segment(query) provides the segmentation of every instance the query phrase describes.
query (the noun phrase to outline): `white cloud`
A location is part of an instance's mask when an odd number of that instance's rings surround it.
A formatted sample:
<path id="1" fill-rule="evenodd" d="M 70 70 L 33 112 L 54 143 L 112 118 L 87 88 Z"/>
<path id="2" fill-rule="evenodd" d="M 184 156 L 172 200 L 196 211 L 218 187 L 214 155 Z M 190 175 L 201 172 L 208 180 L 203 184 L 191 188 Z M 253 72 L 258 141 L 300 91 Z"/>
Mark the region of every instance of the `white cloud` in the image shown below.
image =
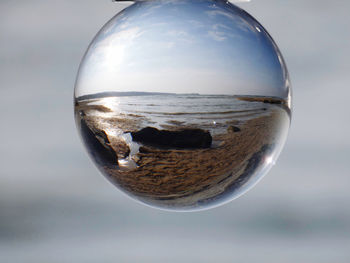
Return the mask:
<path id="1" fill-rule="evenodd" d="M 225 34 L 224 32 L 216 31 L 208 31 L 209 38 L 210 36 L 213 40 L 218 41 L 224 41 L 226 39 Z"/>

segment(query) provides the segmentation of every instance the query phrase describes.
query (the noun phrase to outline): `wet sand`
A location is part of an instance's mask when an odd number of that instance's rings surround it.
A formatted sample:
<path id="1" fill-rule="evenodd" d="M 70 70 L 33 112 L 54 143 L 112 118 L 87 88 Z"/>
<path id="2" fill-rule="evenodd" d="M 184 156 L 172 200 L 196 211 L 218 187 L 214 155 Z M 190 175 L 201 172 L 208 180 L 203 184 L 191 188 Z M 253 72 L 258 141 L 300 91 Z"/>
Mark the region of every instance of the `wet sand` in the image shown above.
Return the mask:
<path id="1" fill-rule="evenodd" d="M 239 132 L 232 126 L 228 125 L 226 132 L 213 136 L 214 141 L 218 142 L 215 147 L 203 149 L 162 149 L 141 145 L 139 153 L 132 157 L 138 166 L 133 169 L 117 168 L 106 165 L 99 167 L 107 177 L 111 181 L 125 191 L 142 201 L 166 207 L 186 207 L 190 208 L 217 199 L 221 199 L 236 190 L 243 184 L 255 173 L 257 169 L 261 169 L 261 163 L 269 161 L 265 159 L 274 148 L 283 121 L 287 113 L 280 107 L 273 105 L 266 110 L 262 111 L 260 116 L 241 123 L 237 120 L 232 120 L 231 123 L 239 123 Z M 84 112 L 83 116 L 79 115 L 80 118 L 84 118 L 88 125 L 102 129 L 99 125 L 106 122 L 124 131 L 135 131 L 140 129 L 140 117 L 120 116 L 108 119 L 98 120 L 102 117 L 91 116 L 87 114 L 90 109 L 88 104 L 80 103 L 75 112 Z M 115 136 L 108 136 L 111 146 L 117 154 L 119 159 L 125 158 L 129 153 L 130 149 L 122 138 Z M 173 124 L 172 129 L 177 129 L 180 125 Z"/>

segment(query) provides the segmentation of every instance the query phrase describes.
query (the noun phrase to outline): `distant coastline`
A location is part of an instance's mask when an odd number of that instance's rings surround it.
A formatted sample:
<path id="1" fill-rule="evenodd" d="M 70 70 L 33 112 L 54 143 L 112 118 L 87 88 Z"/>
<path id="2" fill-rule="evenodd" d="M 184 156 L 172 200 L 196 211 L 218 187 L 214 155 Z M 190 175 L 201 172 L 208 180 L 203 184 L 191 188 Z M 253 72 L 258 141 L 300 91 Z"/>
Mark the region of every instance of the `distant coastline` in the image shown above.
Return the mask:
<path id="1" fill-rule="evenodd" d="M 278 97 L 272 96 L 261 96 L 243 95 L 236 95 L 232 97 L 234 97 L 239 100 L 251 102 L 257 101 L 255 102 L 261 102 L 266 103 L 283 105 L 287 105 L 287 101 L 284 99 Z"/>
<path id="2" fill-rule="evenodd" d="M 75 101 L 80 101 L 87 100 L 104 98 L 109 97 L 114 97 L 137 96 L 146 96 L 163 95 L 172 96 L 170 95 L 177 96 L 185 95 L 192 96 L 212 96 L 209 94 L 189 93 L 183 94 L 185 93 L 172 93 L 150 92 L 140 92 L 136 91 L 122 92 L 108 91 L 110 92 L 104 92 L 84 95 L 76 97 Z M 251 102 L 260 102 L 274 104 L 287 105 L 287 100 L 276 96 L 249 95 L 234 95 L 216 94 L 211 95 L 213 96 L 231 96 L 239 100 Z"/>
<path id="3" fill-rule="evenodd" d="M 182 95 L 184 94 L 171 93 L 151 92 L 139 92 L 135 91 L 125 92 L 116 92 L 112 91 L 110 92 L 104 92 L 91 94 L 85 95 L 80 96 L 75 99 L 78 101 L 101 98 L 110 97 L 114 97 L 133 96 L 143 96 L 162 95 Z M 185 94 L 188 95 L 201 95 L 197 93 L 192 93 L 190 94 Z"/>

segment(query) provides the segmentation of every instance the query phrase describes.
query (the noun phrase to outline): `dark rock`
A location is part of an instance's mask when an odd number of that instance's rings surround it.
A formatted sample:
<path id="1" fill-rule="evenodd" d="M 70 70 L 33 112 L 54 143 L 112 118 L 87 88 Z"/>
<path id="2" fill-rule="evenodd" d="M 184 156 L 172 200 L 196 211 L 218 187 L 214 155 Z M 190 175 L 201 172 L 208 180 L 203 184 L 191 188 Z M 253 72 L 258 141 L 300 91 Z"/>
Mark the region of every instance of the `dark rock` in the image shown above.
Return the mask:
<path id="1" fill-rule="evenodd" d="M 139 148 L 139 152 L 142 153 L 147 153 L 145 154 L 152 152 L 149 148 L 142 146 Z"/>
<path id="2" fill-rule="evenodd" d="M 210 133 L 201 129 L 184 129 L 176 131 L 161 130 L 151 127 L 147 127 L 135 132 L 131 132 L 132 140 L 142 144 L 156 147 L 167 148 L 178 148 L 182 149 L 193 148 L 210 148 L 212 141 L 212 137 Z"/>
<path id="3" fill-rule="evenodd" d="M 86 123 L 84 119 L 81 119 L 81 132 L 84 143 L 86 144 L 90 155 L 97 163 L 103 166 L 107 165 L 109 166 L 118 165 L 118 159 L 116 153 L 110 145 L 110 143 L 106 134 L 103 130 L 92 130 Z"/>
<path id="4" fill-rule="evenodd" d="M 79 113 L 80 117 L 85 117 L 86 115 L 86 113 L 82 110 L 80 110 Z"/>
<path id="5" fill-rule="evenodd" d="M 101 142 L 102 142 L 103 145 L 106 146 L 110 147 L 110 142 L 107 135 L 104 130 L 95 130 L 94 135 L 95 133 L 96 138 Z"/>
<path id="6" fill-rule="evenodd" d="M 117 153 L 118 158 L 123 159 L 124 159 L 130 155 L 131 150 L 130 148 L 125 141 L 121 140 L 117 140 L 117 141 L 112 142 L 115 150 Z"/>
<path id="7" fill-rule="evenodd" d="M 283 101 L 282 100 L 270 99 L 265 99 L 264 98 L 263 103 L 276 104 L 283 104 Z"/>
<path id="8" fill-rule="evenodd" d="M 241 130 L 239 127 L 235 126 L 229 126 L 227 129 L 228 132 L 240 132 Z"/>

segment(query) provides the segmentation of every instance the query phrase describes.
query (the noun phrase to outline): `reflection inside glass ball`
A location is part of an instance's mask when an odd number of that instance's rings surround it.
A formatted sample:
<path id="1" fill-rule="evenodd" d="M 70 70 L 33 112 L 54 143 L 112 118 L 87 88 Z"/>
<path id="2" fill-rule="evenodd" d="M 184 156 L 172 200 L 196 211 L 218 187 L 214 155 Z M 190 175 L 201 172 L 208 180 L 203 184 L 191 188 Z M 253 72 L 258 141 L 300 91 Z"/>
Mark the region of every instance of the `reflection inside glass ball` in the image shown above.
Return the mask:
<path id="1" fill-rule="evenodd" d="M 170 210 L 199 210 L 214 207 L 234 199 L 252 187 L 273 165 L 283 146 L 289 128 L 291 112 L 290 108 L 291 100 L 288 75 L 284 61 L 275 43 L 263 27 L 246 12 L 227 2 L 219 0 L 154 0 L 135 3 L 118 14 L 107 23 L 93 40 L 81 63 L 75 87 L 75 116 L 78 129 L 90 156 L 101 172 L 123 192 L 147 205 Z"/>

